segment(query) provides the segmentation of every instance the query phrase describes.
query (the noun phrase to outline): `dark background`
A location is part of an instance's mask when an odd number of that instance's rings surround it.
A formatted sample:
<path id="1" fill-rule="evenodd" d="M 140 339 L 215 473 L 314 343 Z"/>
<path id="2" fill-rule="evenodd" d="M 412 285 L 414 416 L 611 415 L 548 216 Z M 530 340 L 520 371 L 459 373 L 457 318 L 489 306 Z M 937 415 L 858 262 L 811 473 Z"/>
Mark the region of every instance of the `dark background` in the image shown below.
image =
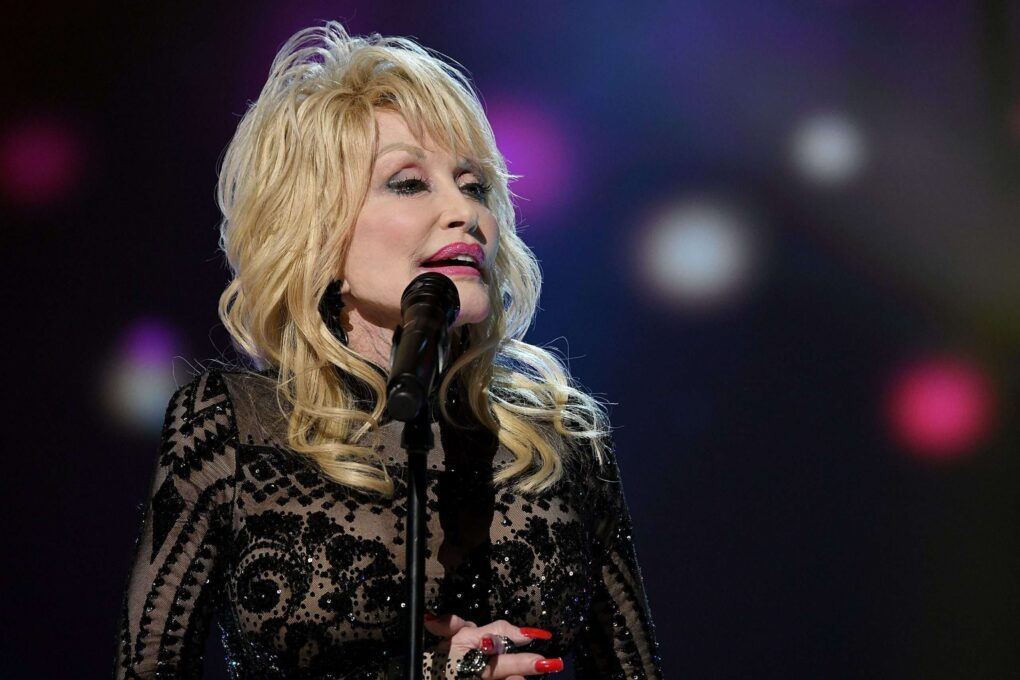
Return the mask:
<path id="1" fill-rule="evenodd" d="M 7 440 L 4 481 L 3 677 L 105 677 L 111 673 L 116 618 L 158 442 L 159 418 L 175 382 L 186 382 L 194 366 L 229 352 L 214 304 L 229 275 L 217 249 L 217 211 L 213 198 L 217 161 L 248 102 L 256 98 L 275 51 L 296 29 L 339 18 L 354 32 L 412 36 L 463 63 L 473 74 L 518 182 L 524 238 L 540 258 L 546 278 L 540 314 L 528 341 L 557 344 L 584 385 L 609 400 L 640 555 L 668 678 L 1006 678 L 1020 669 L 1018 350 L 1020 343 L 1020 54 L 1020 6 L 1003 1 L 724 1 L 663 3 L 424 3 L 368 2 L 25 5 L 4 15 L 0 163 L 3 214 Z M 675 272 L 700 262 L 726 286 L 656 285 L 648 252 L 676 258 Z M 677 234 L 694 224 L 707 251 L 649 247 L 656 225 Z M 733 240 L 757 244 L 744 259 L 711 256 Z M 211 654 L 209 676 L 223 677 L 222 658 Z"/>

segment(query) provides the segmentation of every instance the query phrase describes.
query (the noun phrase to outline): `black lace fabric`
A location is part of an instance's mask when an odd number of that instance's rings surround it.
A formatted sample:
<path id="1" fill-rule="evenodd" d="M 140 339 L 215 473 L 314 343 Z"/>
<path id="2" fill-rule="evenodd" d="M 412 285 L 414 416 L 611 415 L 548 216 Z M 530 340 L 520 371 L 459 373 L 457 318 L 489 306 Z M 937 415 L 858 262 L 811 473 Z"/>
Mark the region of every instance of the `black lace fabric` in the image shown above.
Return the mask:
<path id="1" fill-rule="evenodd" d="M 292 678 L 379 679 L 388 677 L 401 653 L 404 598 L 405 452 L 399 445 L 402 423 L 383 423 L 375 449 L 395 480 L 397 492 L 391 501 L 329 481 L 313 464 L 286 448 L 286 424 L 270 379 L 256 373 L 207 371 L 175 393 L 168 408 L 151 491 L 120 616 L 115 669 L 115 678 L 200 678 L 204 644 L 213 616 L 220 624 L 231 678 Z M 482 625 L 497 619 L 553 631 L 554 639 L 529 646 L 547 657 L 574 654 L 577 678 L 661 678 L 657 646 L 631 537 L 630 520 L 615 464 L 576 464 L 552 491 L 532 498 L 492 487 L 492 471 L 513 458 L 488 431 L 457 429 L 439 418 L 433 423 L 436 445 L 429 458 L 426 607 L 438 614 L 454 613 Z M 425 677 L 445 677 L 441 640 L 426 633 Z"/>

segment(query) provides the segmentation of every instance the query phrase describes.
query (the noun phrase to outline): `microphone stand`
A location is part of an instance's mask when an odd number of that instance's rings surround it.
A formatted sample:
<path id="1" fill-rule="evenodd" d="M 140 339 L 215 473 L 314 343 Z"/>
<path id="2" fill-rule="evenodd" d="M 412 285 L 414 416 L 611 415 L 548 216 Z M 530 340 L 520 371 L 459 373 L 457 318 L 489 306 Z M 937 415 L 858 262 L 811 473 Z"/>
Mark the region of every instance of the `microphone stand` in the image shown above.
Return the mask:
<path id="1" fill-rule="evenodd" d="M 449 278 L 434 272 L 428 272 L 415 278 L 404 291 L 401 301 L 402 324 L 395 329 L 392 342 L 391 375 L 387 388 L 389 410 L 394 419 L 405 422 L 400 445 L 407 451 L 407 478 L 408 492 L 405 547 L 406 563 L 406 630 L 408 635 L 405 671 L 400 672 L 408 680 L 423 680 L 425 589 L 425 529 L 427 473 L 427 457 L 434 444 L 431 422 L 430 392 L 433 383 L 443 372 L 450 348 L 448 331 L 460 310 L 459 297 L 455 285 Z M 398 671 L 391 665 L 390 677 L 397 677 Z"/>
<path id="2" fill-rule="evenodd" d="M 408 487 L 406 538 L 406 570 L 408 590 L 407 621 L 409 634 L 407 651 L 408 667 L 406 676 L 407 680 L 422 680 L 423 674 L 422 660 L 424 650 L 423 623 L 425 611 L 424 583 L 425 579 L 425 516 L 426 512 L 427 456 L 435 444 L 430 419 L 430 406 L 426 402 L 412 420 L 405 422 L 400 445 L 407 451 L 408 469 L 407 481 Z"/>

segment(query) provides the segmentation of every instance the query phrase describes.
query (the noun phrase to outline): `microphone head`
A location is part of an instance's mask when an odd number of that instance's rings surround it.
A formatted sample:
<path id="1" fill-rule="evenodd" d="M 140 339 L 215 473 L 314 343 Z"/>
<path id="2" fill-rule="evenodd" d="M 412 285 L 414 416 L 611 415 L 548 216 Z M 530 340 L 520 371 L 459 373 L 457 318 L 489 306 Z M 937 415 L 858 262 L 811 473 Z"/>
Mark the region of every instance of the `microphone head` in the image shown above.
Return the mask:
<path id="1" fill-rule="evenodd" d="M 401 314 L 406 317 L 408 309 L 417 303 L 429 303 L 442 310 L 446 326 L 450 326 L 456 319 L 460 310 L 459 294 L 453 281 L 445 275 L 435 272 L 426 272 L 414 278 L 404 291 L 401 300 Z"/>
<path id="2" fill-rule="evenodd" d="M 449 351 L 449 330 L 460 311 L 459 295 L 455 285 L 449 277 L 435 272 L 428 272 L 418 276 L 406 287 L 401 300 L 402 325 L 395 328 L 390 359 L 391 368 L 387 391 L 388 409 L 393 419 L 406 422 L 417 416 L 428 402 L 428 392 L 437 376 L 443 372 Z"/>

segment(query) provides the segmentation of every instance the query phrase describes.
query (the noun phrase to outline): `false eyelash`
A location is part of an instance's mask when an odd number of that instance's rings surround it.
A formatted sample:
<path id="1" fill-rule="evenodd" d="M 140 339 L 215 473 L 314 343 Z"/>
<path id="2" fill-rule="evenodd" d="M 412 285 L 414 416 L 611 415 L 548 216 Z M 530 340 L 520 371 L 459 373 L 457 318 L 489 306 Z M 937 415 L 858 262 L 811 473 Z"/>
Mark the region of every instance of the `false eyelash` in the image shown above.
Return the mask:
<path id="1" fill-rule="evenodd" d="M 475 189 L 478 193 L 477 198 L 484 201 L 490 193 L 492 189 L 492 185 L 484 182 L 473 182 L 466 184 L 460 186 L 462 190 L 469 187 Z"/>
<path id="2" fill-rule="evenodd" d="M 422 177 L 413 176 L 402 179 L 398 181 L 392 181 L 387 184 L 389 189 L 401 195 L 412 195 L 422 188 L 428 189 L 430 184 Z M 492 184 L 485 182 L 472 182 L 460 186 L 460 189 L 470 188 L 477 193 L 473 194 L 477 199 L 484 202 L 492 190 Z"/>
<path id="3" fill-rule="evenodd" d="M 401 180 L 388 182 L 387 187 L 399 194 L 408 195 L 415 193 L 420 188 L 418 185 L 428 188 L 428 184 L 423 177 L 408 177 Z M 415 190 L 411 190 L 413 185 Z"/>

